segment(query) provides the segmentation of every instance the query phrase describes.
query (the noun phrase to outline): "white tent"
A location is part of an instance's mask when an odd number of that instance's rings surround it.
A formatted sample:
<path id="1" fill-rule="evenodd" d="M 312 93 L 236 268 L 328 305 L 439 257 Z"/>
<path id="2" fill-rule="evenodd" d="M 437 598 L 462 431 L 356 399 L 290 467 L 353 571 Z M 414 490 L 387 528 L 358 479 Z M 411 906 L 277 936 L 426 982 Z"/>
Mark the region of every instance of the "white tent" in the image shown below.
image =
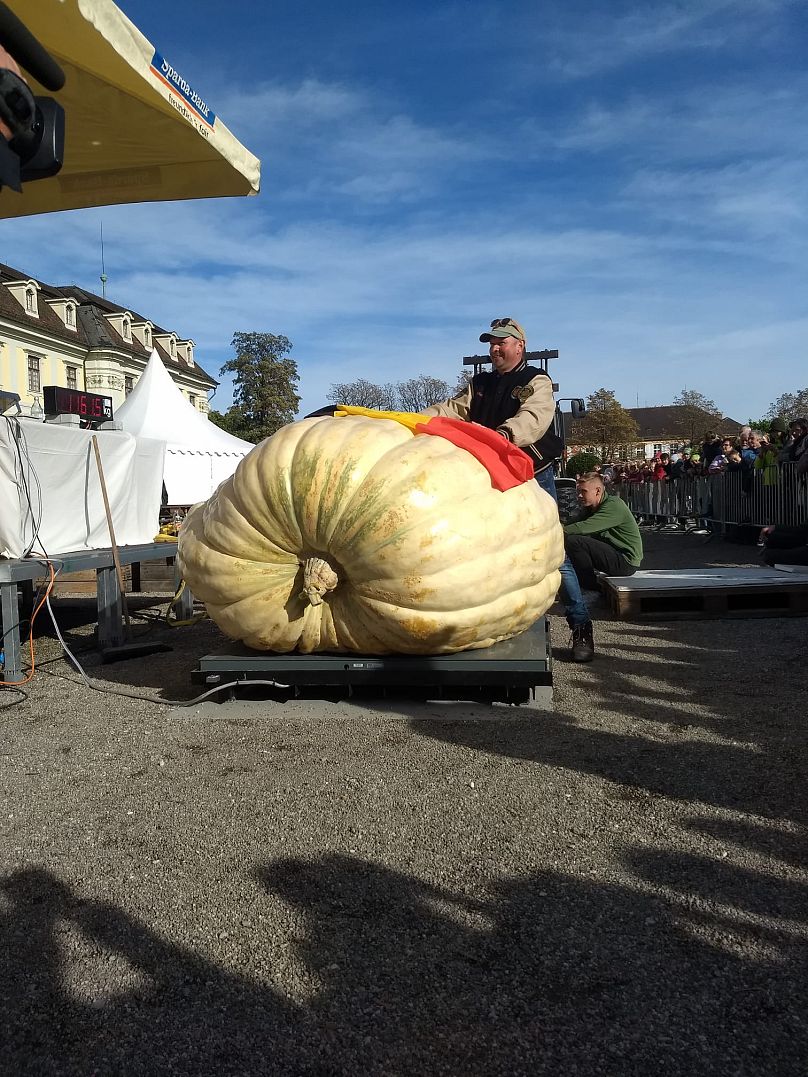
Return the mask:
<path id="1" fill-rule="evenodd" d="M 234 472 L 239 462 L 255 446 L 230 434 L 213 424 L 186 399 L 168 373 L 157 352 L 153 350 L 146 368 L 131 393 L 117 411 L 115 417 L 127 432 L 143 437 L 164 440 L 166 444 L 164 479 L 170 505 L 189 505 L 208 498 L 220 484 Z"/>

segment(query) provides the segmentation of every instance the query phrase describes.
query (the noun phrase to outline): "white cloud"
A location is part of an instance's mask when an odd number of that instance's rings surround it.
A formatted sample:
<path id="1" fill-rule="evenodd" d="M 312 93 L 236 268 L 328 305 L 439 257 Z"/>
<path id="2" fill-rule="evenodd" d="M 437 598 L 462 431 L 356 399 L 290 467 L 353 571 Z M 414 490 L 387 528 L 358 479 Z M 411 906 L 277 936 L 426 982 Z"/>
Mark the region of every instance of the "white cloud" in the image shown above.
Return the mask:
<path id="1" fill-rule="evenodd" d="M 563 77 L 573 79 L 587 78 L 617 69 L 628 63 L 676 52 L 726 50 L 736 44 L 762 39 L 776 31 L 773 15 L 790 6 L 796 6 L 797 0 L 677 0 L 677 2 L 624 6 L 622 12 L 617 4 L 604 6 L 596 13 L 589 6 L 581 13 L 571 9 L 562 21 L 551 27 L 544 34 L 551 69 Z"/>
<path id="2" fill-rule="evenodd" d="M 653 160 L 674 161 L 716 160 L 731 155 L 758 158 L 768 155 L 793 151 L 808 142 L 804 103 L 808 85 L 808 79 L 789 80 L 789 85 L 750 86 L 727 80 L 717 84 L 708 79 L 683 92 L 632 94 L 616 104 L 593 102 L 557 136 L 556 145 L 563 150 L 594 152 L 615 151 L 635 159 L 640 156 Z"/>
<path id="3" fill-rule="evenodd" d="M 722 167 L 674 171 L 639 171 L 625 188 L 624 197 L 634 205 L 650 207 L 656 219 L 674 220 L 691 235 L 706 237 L 724 234 L 744 242 L 747 255 L 762 256 L 765 260 L 793 264 L 795 260 L 803 262 L 806 225 L 808 221 L 808 165 L 802 161 L 775 159 L 760 162 L 728 164 Z"/>
<path id="4" fill-rule="evenodd" d="M 370 92 L 308 80 L 295 87 L 267 84 L 250 93 L 231 93 L 223 103 L 228 112 L 247 117 L 241 129 L 246 143 L 265 160 L 269 191 L 276 173 L 285 186 L 281 196 L 291 202 L 341 196 L 343 203 L 369 199 L 375 203 L 417 199 L 435 188 L 443 177 L 469 162 L 484 158 L 488 150 L 478 138 L 456 131 L 416 122 L 411 116 L 396 110 L 394 104 Z"/>

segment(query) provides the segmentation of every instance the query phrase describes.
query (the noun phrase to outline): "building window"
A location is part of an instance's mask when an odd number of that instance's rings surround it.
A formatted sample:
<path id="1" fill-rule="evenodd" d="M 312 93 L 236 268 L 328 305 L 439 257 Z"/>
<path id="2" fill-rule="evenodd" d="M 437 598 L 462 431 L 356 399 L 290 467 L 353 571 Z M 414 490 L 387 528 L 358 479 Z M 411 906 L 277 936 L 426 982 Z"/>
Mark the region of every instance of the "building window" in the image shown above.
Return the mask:
<path id="1" fill-rule="evenodd" d="M 75 328 L 75 307 L 69 303 L 65 309 L 65 323 L 67 327 Z"/>
<path id="2" fill-rule="evenodd" d="M 123 331 L 123 339 L 126 341 L 131 341 L 131 324 L 129 319 L 123 319 L 122 325 Z"/>
<path id="3" fill-rule="evenodd" d="M 176 359 L 176 343 L 173 337 L 170 340 L 170 356 L 172 359 Z"/>
<path id="4" fill-rule="evenodd" d="M 37 393 L 41 391 L 40 365 L 40 358 L 28 355 L 28 391 L 31 393 Z"/>
<path id="5" fill-rule="evenodd" d="M 77 390 L 77 367 L 68 365 L 66 368 L 66 372 L 67 388 Z"/>
<path id="6" fill-rule="evenodd" d="M 36 291 L 32 288 L 26 289 L 26 311 L 29 313 L 36 313 Z"/>
<path id="7" fill-rule="evenodd" d="M 660 444 L 656 444 L 656 442 L 653 446 L 653 451 L 656 455 L 656 453 L 660 453 L 662 450 L 662 445 Z"/>
<path id="8" fill-rule="evenodd" d="M 148 326 L 144 328 L 144 342 L 146 348 L 151 349 L 152 344 L 151 339 L 151 331 Z"/>
<path id="9" fill-rule="evenodd" d="M 128 396 L 132 392 L 134 385 L 134 379 L 132 375 L 124 375 L 124 388 L 125 396 Z"/>
<path id="10" fill-rule="evenodd" d="M 635 451 L 635 455 L 637 459 L 645 459 L 645 451 L 644 447 L 638 447 Z"/>
<path id="11" fill-rule="evenodd" d="M 189 394 L 189 401 L 192 406 L 196 407 L 197 405 L 197 398 L 194 394 Z"/>

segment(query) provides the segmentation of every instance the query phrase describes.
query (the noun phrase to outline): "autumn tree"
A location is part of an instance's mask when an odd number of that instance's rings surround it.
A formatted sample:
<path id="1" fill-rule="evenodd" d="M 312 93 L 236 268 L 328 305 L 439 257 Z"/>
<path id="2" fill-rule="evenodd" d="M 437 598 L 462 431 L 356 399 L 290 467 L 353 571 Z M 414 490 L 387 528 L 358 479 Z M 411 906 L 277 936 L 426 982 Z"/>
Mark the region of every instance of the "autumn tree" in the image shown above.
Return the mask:
<path id="1" fill-rule="evenodd" d="M 472 370 L 467 367 L 463 367 L 459 372 L 452 396 L 460 394 L 464 392 L 474 376 Z"/>
<path id="2" fill-rule="evenodd" d="M 770 404 L 766 414 L 769 419 L 780 417 L 788 421 L 808 415 L 808 387 L 791 393 L 783 394 Z"/>
<path id="3" fill-rule="evenodd" d="M 335 404 L 344 404 L 371 409 L 384 410 L 397 410 L 397 395 L 396 388 L 393 384 L 380 385 L 364 379 L 359 379 L 348 383 L 332 383 L 326 399 Z"/>
<path id="4" fill-rule="evenodd" d="M 296 362 L 287 356 L 293 346 L 286 336 L 268 333 L 238 331 L 234 334 L 231 345 L 236 355 L 221 367 L 220 373 L 233 373 L 234 405 L 222 416 L 212 414 L 213 420 L 233 434 L 253 442 L 261 441 L 294 419 L 300 398 L 296 391 L 299 381 Z"/>
<path id="5" fill-rule="evenodd" d="M 585 416 L 573 423 L 571 440 L 580 445 L 592 445 L 601 460 L 607 461 L 613 458 L 620 450 L 633 445 L 639 440 L 639 431 L 635 421 L 616 399 L 613 391 L 602 388 L 587 397 L 587 411 Z"/>
<path id="6" fill-rule="evenodd" d="M 722 413 L 713 400 L 707 398 L 697 390 L 683 389 L 671 403 L 680 410 L 674 422 L 675 429 L 668 432 L 692 443 L 699 442 L 709 427 L 718 425 L 722 417 Z"/>
<path id="7" fill-rule="evenodd" d="M 419 377 L 400 382 L 396 385 L 398 404 L 401 410 L 409 412 L 419 412 L 431 405 L 447 400 L 452 394 L 449 385 L 441 379 L 421 374 Z"/>

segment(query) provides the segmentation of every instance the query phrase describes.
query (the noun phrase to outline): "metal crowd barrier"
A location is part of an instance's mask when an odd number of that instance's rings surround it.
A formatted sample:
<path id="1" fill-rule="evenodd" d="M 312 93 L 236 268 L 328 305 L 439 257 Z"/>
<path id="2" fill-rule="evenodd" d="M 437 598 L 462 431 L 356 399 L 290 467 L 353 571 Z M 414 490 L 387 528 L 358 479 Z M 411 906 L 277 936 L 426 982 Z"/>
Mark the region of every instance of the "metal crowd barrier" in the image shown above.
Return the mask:
<path id="1" fill-rule="evenodd" d="M 729 526 L 746 524 L 761 527 L 773 524 L 804 527 L 808 522 L 808 483 L 805 476 L 796 476 L 796 464 L 790 463 L 766 469 L 729 471 L 712 476 L 643 483 L 621 483 L 615 490 L 627 503 L 635 516 L 648 520 L 708 522 L 724 531 Z"/>

